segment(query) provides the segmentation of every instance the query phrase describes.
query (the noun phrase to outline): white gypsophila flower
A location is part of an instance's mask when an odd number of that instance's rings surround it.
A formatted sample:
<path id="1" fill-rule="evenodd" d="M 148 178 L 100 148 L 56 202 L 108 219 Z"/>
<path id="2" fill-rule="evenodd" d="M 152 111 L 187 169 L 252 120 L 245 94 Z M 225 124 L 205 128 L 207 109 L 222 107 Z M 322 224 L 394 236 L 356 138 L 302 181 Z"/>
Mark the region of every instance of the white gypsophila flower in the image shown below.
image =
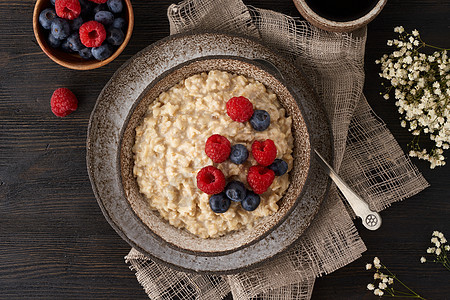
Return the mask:
<path id="1" fill-rule="evenodd" d="M 383 283 L 387 283 L 388 282 L 388 278 L 386 277 L 387 278 L 383 278 L 382 281 Z"/>
<path id="2" fill-rule="evenodd" d="M 367 289 L 370 290 L 374 290 L 375 287 L 373 287 L 375 286 L 371 283 L 367 285 Z"/>
<path id="3" fill-rule="evenodd" d="M 374 273 L 374 277 L 373 275 L 374 280 L 379 279 L 380 279 L 380 274 L 378 273 Z"/>
<path id="4" fill-rule="evenodd" d="M 444 237 L 444 234 L 442 232 L 438 232 L 437 237 L 442 238 Z"/>
<path id="5" fill-rule="evenodd" d="M 432 247 L 431 247 L 427 249 L 427 253 L 431 254 L 435 252 L 436 248 Z"/>
<path id="6" fill-rule="evenodd" d="M 432 239 L 431 237 L 431 243 L 435 244 L 438 248 L 439 246 L 436 244 L 439 243 L 439 241 L 437 237 L 433 237 Z"/>
<path id="7" fill-rule="evenodd" d="M 419 33 L 417 29 L 414 29 L 412 32 L 413 36 L 419 36 Z"/>
<path id="8" fill-rule="evenodd" d="M 447 251 L 450 251 L 450 245 L 447 245 L 443 248 Z"/>
<path id="9" fill-rule="evenodd" d="M 374 295 L 382 297 L 381 296 L 385 293 L 383 291 L 377 288 L 377 289 L 374 290 Z"/>
<path id="10" fill-rule="evenodd" d="M 426 262 L 426 258 L 422 256 L 420 259 L 421 264 L 422 263 L 425 263 Z"/>
<path id="11" fill-rule="evenodd" d="M 372 268 L 372 264 L 368 263 L 367 263 L 365 267 L 366 267 L 366 270 L 370 270 Z"/>
<path id="12" fill-rule="evenodd" d="M 380 261 L 378 257 L 374 257 L 373 261 L 374 265 L 380 265 L 381 262 Z"/>
<path id="13" fill-rule="evenodd" d="M 381 290 L 383 290 L 387 288 L 387 284 L 383 282 L 380 282 L 378 286 Z"/>
<path id="14" fill-rule="evenodd" d="M 385 54 L 376 62 L 381 64 L 381 71 L 380 76 L 388 80 L 394 88 L 396 103 L 399 113 L 404 115 L 402 126 L 408 128 L 413 135 L 418 136 L 431 133 L 441 138 L 435 139 L 430 135 L 430 140 L 435 141 L 435 147 L 442 149 L 450 149 L 450 124 L 448 130 L 444 126 L 450 122 L 450 105 L 446 106 L 450 96 L 450 75 L 450 64 L 446 50 L 428 55 L 421 53 L 413 47 L 426 45 L 415 38 L 420 35 L 416 29 L 413 34 L 401 35 L 404 30 L 400 25 L 393 30 L 401 34 L 400 38 L 388 41 L 389 45 L 393 44 L 397 49 L 390 54 Z M 419 158 L 430 162 L 430 168 L 445 165 L 445 157 L 434 149 L 430 152 L 420 153 L 422 149 L 418 145 L 418 139 L 411 144 L 410 154 Z M 388 100 L 388 92 L 382 96 Z M 433 61 L 437 62 L 431 65 Z"/>
<path id="15" fill-rule="evenodd" d="M 435 252 L 438 257 L 441 253 L 441 248 L 437 248 Z"/>
<path id="16" fill-rule="evenodd" d="M 391 276 L 388 280 L 388 284 L 391 285 L 394 283 L 394 280 Z"/>
<path id="17" fill-rule="evenodd" d="M 440 240 L 441 244 L 445 244 L 447 241 L 445 237 L 442 237 Z"/>
<path id="18" fill-rule="evenodd" d="M 394 32 L 401 33 L 405 32 L 404 31 L 404 27 L 402 26 L 398 26 L 394 28 Z"/>
<path id="19" fill-rule="evenodd" d="M 386 94 L 382 97 L 387 100 L 389 99 L 389 94 Z"/>

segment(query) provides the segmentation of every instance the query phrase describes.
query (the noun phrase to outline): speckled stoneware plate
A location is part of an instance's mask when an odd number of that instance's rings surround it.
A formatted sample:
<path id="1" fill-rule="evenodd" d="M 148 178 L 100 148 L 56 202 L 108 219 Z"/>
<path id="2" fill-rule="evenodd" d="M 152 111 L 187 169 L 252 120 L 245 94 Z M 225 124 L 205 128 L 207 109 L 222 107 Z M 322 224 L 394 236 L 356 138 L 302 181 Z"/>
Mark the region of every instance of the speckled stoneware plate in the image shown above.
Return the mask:
<path id="1" fill-rule="evenodd" d="M 94 193 L 106 218 L 114 229 L 131 245 L 143 253 L 160 262 L 184 271 L 220 274 L 233 273 L 254 267 L 284 250 L 298 239 L 311 222 L 327 192 L 330 182 L 312 157 L 312 150 L 316 149 L 331 161 L 331 138 L 327 119 L 311 90 L 307 87 L 299 71 L 282 58 L 257 42 L 246 38 L 221 34 L 204 33 L 192 35 L 175 35 L 162 40 L 146 48 L 131 59 L 120 68 L 102 90 L 90 119 L 87 144 L 87 165 Z M 163 81 L 174 70 L 181 70 L 191 63 L 196 63 L 200 69 L 214 67 L 225 61 L 228 66 L 246 74 L 236 61 L 249 65 L 256 77 L 266 85 L 280 77 L 285 85 L 273 84 L 276 93 L 284 93 L 282 87 L 288 87 L 290 94 L 299 106 L 289 105 L 292 100 L 280 101 L 297 122 L 298 132 L 303 130 L 304 134 L 296 136 L 296 127 L 292 126 L 296 145 L 301 140 L 308 152 L 297 155 L 307 160 L 306 166 L 294 157 L 294 164 L 298 164 L 298 170 L 306 171 L 303 175 L 292 172 L 291 190 L 281 202 L 286 204 L 277 217 L 267 219 L 266 223 L 253 233 L 237 233 L 240 242 L 231 243 L 226 237 L 216 246 L 204 249 L 192 244 L 193 235 L 168 225 L 149 210 L 136 191 L 130 173 L 130 157 L 123 156 L 121 165 L 121 151 L 130 146 L 133 127 L 139 118 L 139 104 L 151 99 L 149 92 L 170 87 L 171 80 Z M 251 61 L 253 59 L 265 59 L 282 71 L 282 77 L 275 71 Z M 174 233 L 184 238 L 178 240 L 168 236 Z M 182 77 L 190 72 L 184 71 L 178 75 Z M 232 56 L 235 58 L 225 58 L 216 56 Z M 296 146 L 293 151 L 302 151 Z"/>

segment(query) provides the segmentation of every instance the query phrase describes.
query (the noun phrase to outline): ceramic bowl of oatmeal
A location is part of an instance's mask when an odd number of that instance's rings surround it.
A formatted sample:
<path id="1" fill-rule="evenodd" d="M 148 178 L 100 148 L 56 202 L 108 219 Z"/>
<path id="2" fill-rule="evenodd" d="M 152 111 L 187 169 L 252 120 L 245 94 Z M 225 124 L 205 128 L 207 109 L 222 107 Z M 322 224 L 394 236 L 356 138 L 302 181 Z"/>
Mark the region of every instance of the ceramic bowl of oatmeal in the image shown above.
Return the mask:
<path id="1" fill-rule="evenodd" d="M 300 195 L 308 174 L 311 149 L 307 128 L 304 119 L 294 96 L 284 84 L 276 71 L 251 60 L 234 57 L 206 57 L 183 63 L 163 74 L 149 85 L 129 113 L 127 124 L 122 135 L 120 154 L 120 162 L 122 181 L 127 201 L 136 215 L 154 235 L 174 248 L 191 253 L 199 253 L 203 255 L 215 255 L 232 252 L 259 241 L 285 220 L 296 204 L 296 200 Z M 253 212 L 243 209 L 240 203 L 233 201 L 225 213 L 214 213 L 209 204 L 209 196 L 197 187 L 196 175 L 204 167 L 212 165 L 222 171 L 227 182 L 238 180 L 251 190 L 246 179 L 250 167 L 258 164 L 250 152 L 253 141 L 272 139 L 277 149 L 277 158 L 282 159 L 288 164 L 288 172 L 281 176 L 276 176 L 269 188 L 260 195 L 261 202 Z M 226 103 L 230 98 L 242 96 L 249 99 L 255 109 L 268 111 L 271 125 L 264 131 L 255 131 L 249 122 L 235 122 L 226 113 Z M 250 151 L 249 158 L 242 164 L 237 165 L 228 160 L 216 164 L 205 154 L 205 143 L 212 134 L 218 134 L 227 138 L 232 144 L 242 144 Z"/>
<path id="2" fill-rule="evenodd" d="M 260 266 L 300 241 L 297 248 L 301 257 L 308 257 L 309 241 L 303 234 L 312 223 L 329 190 L 331 181 L 315 159 L 310 158 L 312 148 L 318 150 L 329 162 L 333 161 L 332 135 L 325 110 L 299 69 L 283 57 L 251 38 L 217 33 L 174 34 L 145 48 L 117 70 L 102 90 L 92 111 L 87 132 L 86 153 L 87 168 L 94 195 L 105 218 L 111 226 L 133 249 L 132 256 L 138 252 L 152 260 L 180 271 L 219 275 L 233 274 Z M 285 116 L 291 118 L 291 131 L 294 145 L 291 155 L 293 159 L 291 169 L 288 174 L 289 186 L 277 203 L 278 209 L 275 213 L 259 218 L 251 228 L 242 228 L 214 238 L 202 238 L 182 228 L 170 224 L 170 220 L 165 219 L 157 209 L 153 209 L 143 193 L 139 189 L 138 180 L 134 173 L 135 162 L 133 149 L 136 142 L 136 130 L 143 122 L 150 107 L 162 93 L 166 92 L 188 77 L 210 72 L 215 70 L 222 71 L 258 81 L 277 96 L 277 101 L 285 111 Z M 262 65 L 252 60 L 256 58 L 269 62 Z M 235 143 L 234 137 L 229 136 L 231 143 Z M 188 208 L 186 214 L 192 213 Z"/>

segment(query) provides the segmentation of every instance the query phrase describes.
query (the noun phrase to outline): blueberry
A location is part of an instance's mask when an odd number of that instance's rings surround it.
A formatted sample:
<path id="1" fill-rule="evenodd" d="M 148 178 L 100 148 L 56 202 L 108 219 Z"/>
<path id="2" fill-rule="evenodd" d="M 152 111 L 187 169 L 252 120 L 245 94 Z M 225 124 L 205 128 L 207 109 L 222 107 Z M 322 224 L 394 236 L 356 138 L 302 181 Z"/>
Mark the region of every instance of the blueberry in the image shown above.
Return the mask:
<path id="1" fill-rule="evenodd" d="M 100 11 L 107 11 L 108 9 L 107 5 L 104 2 L 103 4 L 99 4 L 93 8 L 93 13 L 95 14 Z"/>
<path id="2" fill-rule="evenodd" d="M 79 29 L 84 22 L 83 18 L 81 17 L 79 17 L 70 22 L 70 27 L 72 31 L 77 31 L 77 33 Z"/>
<path id="3" fill-rule="evenodd" d="M 91 50 L 91 48 L 86 47 L 78 51 L 78 55 L 79 54 L 81 58 L 88 60 L 93 58 Z"/>
<path id="4" fill-rule="evenodd" d="M 223 213 L 227 211 L 231 204 L 230 199 L 229 200 L 223 192 L 222 193 L 213 195 L 209 198 L 209 202 L 211 210 L 216 213 Z"/>
<path id="5" fill-rule="evenodd" d="M 64 19 L 58 18 L 56 18 L 52 21 L 51 26 L 51 34 L 56 38 L 62 40 L 66 39 L 69 36 L 70 32 L 70 27 L 68 21 Z"/>
<path id="6" fill-rule="evenodd" d="M 276 176 L 280 176 L 286 173 L 288 169 L 288 165 L 284 160 L 280 159 L 275 159 L 273 163 L 267 167 L 272 170 L 273 170 Z"/>
<path id="7" fill-rule="evenodd" d="M 109 9 L 112 13 L 121 13 L 123 9 L 123 4 L 121 0 L 108 0 L 107 3 L 107 5 Z"/>
<path id="8" fill-rule="evenodd" d="M 249 153 L 247 149 L 244 145 L 240 144 L 236 144 L 231 147 L 231 152 L 230 157 L 229 157 L 232 162 L 236 164 L 241 164 L 247 160 Z"/>
<path id="9" fill-rule="evenodd" d="M 39 22 L 44 29 L 50 29 L 52 21 L 57 17 L 56 14 L 55 10 L 51 8 L 47 8 L 40 13 L 39 18 Z"/>
<path id="10" fill-rule="evenodd" d="M 225 193 L 228 198 L 233 201 L 239 202 L 243 200 L 245 198 L 247 190 L 246 189 L 243 183 L 242 183 L 238 181 L 231 181 L 226 185 L 225 189 Z"/>
<path id="11" fill-rule="evenodd" d="M 107 44 L 102 44 L 101 46 L 92 48 L 91 51 L 94 58 L 98 60 L 104 60 L 111 56 L 112 55 L 112 51 L 110 46 Z"/>
<path id="12" fill-rule="evenodd" d="M 249 211 L 253 211 L 259 206 L 260 202 L 260 196 L 252 191 L 248 191 L 247 194 L 247 195 L 241 203 L 241 205 L 243 209 Z"/>
<path id="13" fill-rule="evenodd" d="M 48 41 L 47 39 L 49 45 L 54 48 L 58 48 L 61 45 L 62 41 L 58 39 L 57 39 L 51 34 L 49 34 L 48 39 Z"/>
<path id="14" fill-rule="evenodd" d="M 95 20 L 96 21 L 103 24 L 103 25 L 107 26 L 113 23 L 114 19 L 114 15 L 111 12 L 107 11 L 100 11 L 96 13 L 94 18 Z"/>
<path id="15" fill-rule="evenodd" d="M 61 45 L 61 49 L 65 52 L 69 53 L 73 53 L 73 51 L 70 47 L 70 44 L 67 39 L 63 41 Z"/>
<path id="16" fill-rule="evenodd" d="M 257 131 L 263 131 L 269 127 L 270 123 L 270 116 L 268 112 L 264 110 L 255 110 L 251 118 L 250 119 L 250 123 L 253 128 Z"/>
<path id="17" fill-rule="evenodd" d="M 107 31 L 107 35 L 106 39 L 108 43 L 112 45 L 117 46 L 123 43 L 125 35 L 124 34 L 121 30 L 113 27 L 112 27 Z"/>
<path id="18" fill-rule="evenodd" d="M 79 51 L 85 47 L 81 42 L 80 37 L 78 32 L 75 32 L 67 38 L 67 40 L 69 44 L 70 49 L 74 51 L 74 52 L 78 52 Z"/>
<path id="19" fill-rule="evenodd" d="M 112 27 L 120 29 L 123 29 L 125 27 L 126 23 L 125 19 L 121 17 L 117 18 L 113 21 Z"/>

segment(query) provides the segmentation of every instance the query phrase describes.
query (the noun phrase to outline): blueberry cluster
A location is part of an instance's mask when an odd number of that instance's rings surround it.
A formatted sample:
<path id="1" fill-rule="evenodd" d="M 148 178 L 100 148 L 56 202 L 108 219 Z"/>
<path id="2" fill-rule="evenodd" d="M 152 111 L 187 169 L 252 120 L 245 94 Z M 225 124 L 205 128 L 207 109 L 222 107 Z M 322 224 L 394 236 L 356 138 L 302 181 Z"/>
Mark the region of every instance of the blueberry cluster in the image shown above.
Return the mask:
<path id="1" fill-rule="evenodd" d="M 224 192 L 210 196 L 209 203 L 212 210 L 217 213 L 223 213 L 227 211 L 231 204 L 231 201 L 240 202 L 243 209 L 249 211 L 253 211 L 259 206 L 260 202 L 260 196 L 252 191 L 246 189 L 243 183 L 238 181 L 232 181 L 227 184 Z"/>
<path id="2" fill-rule="evenodd" d="M 78 17 L 72 19 L 69 17 L 59 17 L 56 12 L 55 7 L 55 2 L 65 0 L 51 0 L 52 7 L 47 8 L 42 11 L 39 16 L 39 22 L 42 28 L 48 31 L 47 42 L 50 47 L 60 49 L 65 52 L 70 53 L 77 54 L 84 59 L 91 59 L 104 60 L 112 55 L 118 46 L 122 44 L 125 38 L 124 30 L 126 30 L 127 23 L 122 15 L 123 9 L 123 5 L 122 0 L 109 0 L 105 3 L 99 4 L 86 0 L 78 0 L 81 8 L 77 13 Z M 88 47 L 81 42 L 79 28 L 88 21 L 96 21 L 102 24 L 106 30 L 106 39 L 97 47 Z"/>

